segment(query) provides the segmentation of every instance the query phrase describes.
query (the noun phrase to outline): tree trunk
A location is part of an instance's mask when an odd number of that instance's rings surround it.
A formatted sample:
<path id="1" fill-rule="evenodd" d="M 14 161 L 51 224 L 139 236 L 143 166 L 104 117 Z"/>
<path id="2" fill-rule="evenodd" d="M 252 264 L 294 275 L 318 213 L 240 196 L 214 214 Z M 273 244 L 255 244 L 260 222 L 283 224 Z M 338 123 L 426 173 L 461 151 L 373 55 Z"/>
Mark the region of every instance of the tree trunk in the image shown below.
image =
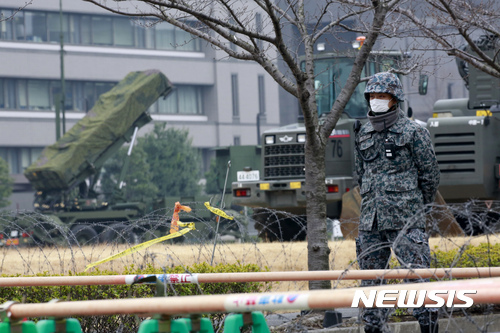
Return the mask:
<path id="1" fill-rule="evenodd" d="M 297 78 L 298 95 L 304 118 L 304 124 L 306 128 L 305 159 L 305 168 L 307 227 L 308 255 L 308 271 L 321 270 L 329 270 L 329 255 L 330 251 L 328 244 L 326 222 L 326 197 L 325 174 L 325 152 L 326 140 L 322 139 L 319 123 L 316 100 L 316 93 L 314 83 L 314 73 L 313 46 L 308 36 L 304 36 L 305 51 L 306 57 L 305 76 Z M 309 290 L 318 289 L 331 289 L 331 281 L 309 281 Z"/>
<path id="2" fill-rule="evenodd" d="M 330 251 L 328 244 L 326 217 L 326 197 L 325 174 L 325 150 L 324 146 L 318 138 L 315 145 L 306 143 L 305 154 L 306 161 L 310 161 L 306 165 L 306 181 L 307 187 L 306 191 L 307 203 L 307 230 L 308 252 L 308 271 L 321 270 L 329 270 L 329 257 Z M 331 289 L 331 281 L 309 281 L 309 290 L 318 289 Z"/>

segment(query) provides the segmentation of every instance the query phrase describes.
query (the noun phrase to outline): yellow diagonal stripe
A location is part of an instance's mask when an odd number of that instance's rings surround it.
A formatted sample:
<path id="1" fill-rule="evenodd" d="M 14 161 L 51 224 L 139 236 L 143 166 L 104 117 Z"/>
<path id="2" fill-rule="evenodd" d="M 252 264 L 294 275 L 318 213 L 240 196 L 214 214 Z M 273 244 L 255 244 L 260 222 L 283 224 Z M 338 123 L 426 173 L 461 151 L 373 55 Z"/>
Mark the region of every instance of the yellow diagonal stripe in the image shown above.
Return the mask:
<path id="1" fill-rule="evenodd" d="M 195 230 L 194 222 L 177 222 L 177 224 L 181 227 L 187 227 L 191 229 L 191 230 Z"/>
<path id="2" fill-rule="evenodd" d="M 84 271 L 86 271 L 90 268 L 109 261 L 131 254 L 155 244 L 163 241 L 169 239 L 178 237 L 185 234 L 190 231 L 195 229 L 194 222 L 188 223 L 182 223 L 182 226 L 187 226 L 187 227 L 175 233 L 169 234 L 165 236 L 161 237 L 139 244 L 132 247 L 119 253 L 106 258 L 96 262 L 87 265 Z"/>
<path id="3" fill-rule="evenodd" d="M 204 204 L 207 208 L 208 210 L 217 215 L 230 220 L 233 220 L 233 217 L 228 215 L 223 211 L 221 210 L 210 206 L 209 202 L 205 202 Z"/>

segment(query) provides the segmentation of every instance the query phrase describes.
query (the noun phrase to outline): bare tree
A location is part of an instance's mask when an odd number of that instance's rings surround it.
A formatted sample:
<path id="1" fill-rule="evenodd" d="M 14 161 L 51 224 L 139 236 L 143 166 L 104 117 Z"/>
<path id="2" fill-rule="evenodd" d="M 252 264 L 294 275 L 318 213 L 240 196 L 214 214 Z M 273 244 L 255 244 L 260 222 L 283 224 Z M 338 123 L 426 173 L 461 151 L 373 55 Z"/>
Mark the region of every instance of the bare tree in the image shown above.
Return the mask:
<path id="1" fill-rule="evenodd" d="M 400 26 L 396 33 L 400 36 L 412 36 L 433 41 L 436 49 L 443 51 L 462 60 L 462 64 L 469 64 L 490 75 L 500 78 L 499 48 L 500 44 L 500 19 L 499 2 L 495 0 L 426 0 L 415 2 L 407 7 L 399 7 L 394 10 L 407 18 L 406 24 Z"/>
<path id="2" fill-rule="evenodd" d="M 386 18 L 402 0 L 331 0 L 318 2 L 314 13 L 306 12 L 304 0 L 284 0 L 280 1 L 264 0 L 245 1 L 241 0 L 140 0 L 134 1 L 84 0 L 114 13 L 135 17 L 150 17 L 169 23 L 206 41 L 232 58 L 256 62 L 264 68 L 280 86 L 297 99 L 303 113 L 306 135 L 305 162 L 306 160 L 308 265 L 309 270 L 329 270 L 329 249 L 326 229 L 325 156 L 325 148 L 328 138 L 340 117 L 343 110 L 360 80 L 362 69 L 378 37 L 382 32 Z M 319 38 L 332 32 L 334 28 L 350 29 L 367 32 L 365 41 L 358 53 L 348 80 L 324 121 L 320 123 L 315 97 L 314 46 Z M 301 45 L 304 52 L 305 68 L 301 68 L 295 49 L 286 42 L 284 26 L 292 26 L 299 32 Z M 331 288 L 330 281 L 318 281 L 309 283 L 311 289 Z M 264 29 L 260 29 L 254 24 L 256 11 L 263 14 L 262 20 Z M 354 18 L 362 25 L 356 29 L 345 26 L 345 21 Z M 282 72 L 277 67 L 276 56 L 280 57 L 286 65 L 286 71 Z M 232 42 L 238 48 L 231 47 Z"/>

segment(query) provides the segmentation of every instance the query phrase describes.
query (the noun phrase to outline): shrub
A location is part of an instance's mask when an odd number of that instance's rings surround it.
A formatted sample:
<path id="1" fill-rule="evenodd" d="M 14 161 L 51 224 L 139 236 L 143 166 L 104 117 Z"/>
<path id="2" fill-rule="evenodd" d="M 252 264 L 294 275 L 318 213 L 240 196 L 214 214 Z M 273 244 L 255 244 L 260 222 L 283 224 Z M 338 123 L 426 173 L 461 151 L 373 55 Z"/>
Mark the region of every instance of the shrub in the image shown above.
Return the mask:
<path id="1" fill-rule="evenodd" d="M 478 267 L 493 267 L 500 266 L 500 243 L 494 244 L 482 243 L 476 246 L 470 245 L 465 245 L 461 247 L 447 251 L 438 250 L 436 249 L 431 252 L 431 268 Z M 398 321 L 398 316 L 403 317 L 409 315 L 407 309 L 396 309 L 393 321 Z M 393 268 L 400 266 L 395 258 L 391 258 L 390 267 Z M 480 306 L 476 305 L 468 311 L 473 311 L 478 309 L 484 312 L 484 310 L 488 306 Z M 387 282 L 390 283 L 402 283 L 402 280 L 392 279 Z"/>
<path id="2" fill-rule="evenodd" d="M 432 254 L 431 263 L 431 267 L 436 268 L 465 267 L 495 267 L 500 266 L 500 243 L 494 244 L 482 243 L 476 246 L 468 245 L 448 251 L 435 250 Z"/>
<path id="3" fill-rule="evenodd" d="M 476 246 L 470 245 L 465 245 L 461 247 L 447 251 L 437 250 L 431 250 L 431 268 L 435 268 L 474 267 L 495 267 L 500 266 L 500 243 L 494 244 L 482 243 Z M 397 260 L 393 256 L 388 266 L 391 268 L 395 268 L 400 266 Z"/>
<path id="4" fill-rule="evenodd" d="M 0 303 L 12 300 L 25 303 L 44 303 L 56 298 L 65 301 L 137 298 L 154 297 L 156 285 L 91 285 L 87 286 L 65 286 L 43 287 L 16 287 L 0 288 Z M 205 262 L 188 267 L 175 267 L 165 270 L 148 265 L 143 269 L 137 269 L 133 265 L 126 268 L 124 273 L 96 270 L 91 272 L 79 273 L 68 272 L 70 276 L 105 275 L 118 275 L 125 274 L 129 275 L 150 274 L 201 273 L 257 272 L 268 271 L 267 267 L 263 270 L 256 265 L 252 264 L 243 265 L 239 263 L 235 264 L 220 264 L 212 267 Z M 261 292 L 269 291 L 271 287 L 271 282 L 250 282 L 248 283 L 209 283 L 172 285 L 166 288 L 167 296 L 180 296 L 201 295 Z M 83 332 L 110 332 L 115 331 L 124 332 L 137 332 L 140 322 L 137 317 L 128 315 L 115 315 L 113 316 L 96 316 L 79 318 Z M 208 317 L 216 324 L 222 322 L 225 314 L 213 314 Z M 33 276 L 60 276 L 45 272 Z M 36 321 L 41 318 L 32 318 Z M 1 277 L 8 277 L 6 274 Z"/>

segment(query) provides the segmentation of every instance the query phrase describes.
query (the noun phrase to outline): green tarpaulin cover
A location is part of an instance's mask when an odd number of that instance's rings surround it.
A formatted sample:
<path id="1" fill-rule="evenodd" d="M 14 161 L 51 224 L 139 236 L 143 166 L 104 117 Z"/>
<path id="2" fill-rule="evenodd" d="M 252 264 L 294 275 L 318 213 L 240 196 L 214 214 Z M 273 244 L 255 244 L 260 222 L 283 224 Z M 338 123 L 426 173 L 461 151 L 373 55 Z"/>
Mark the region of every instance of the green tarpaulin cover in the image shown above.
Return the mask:
<path id="1" fill-rule="evenodd" d="M 125 141 L 129 141 L 135 127 L 141 127 L 151 120 L 147 112 L 148 108 L 161 96 L 166 96 L 172 88 L 171 82 L 161 72 L 154 70 L 135 72 L 130 73 L 111 90 L 101 95 L 93 108 L 55 143 L 45 148 L 38 159 L 23 172 L 35 189 L 39 191 L 56 190 L 66 190 L 83 181 L 87 177 L 95 173 L 111 155 L 122 146 Z"/>

